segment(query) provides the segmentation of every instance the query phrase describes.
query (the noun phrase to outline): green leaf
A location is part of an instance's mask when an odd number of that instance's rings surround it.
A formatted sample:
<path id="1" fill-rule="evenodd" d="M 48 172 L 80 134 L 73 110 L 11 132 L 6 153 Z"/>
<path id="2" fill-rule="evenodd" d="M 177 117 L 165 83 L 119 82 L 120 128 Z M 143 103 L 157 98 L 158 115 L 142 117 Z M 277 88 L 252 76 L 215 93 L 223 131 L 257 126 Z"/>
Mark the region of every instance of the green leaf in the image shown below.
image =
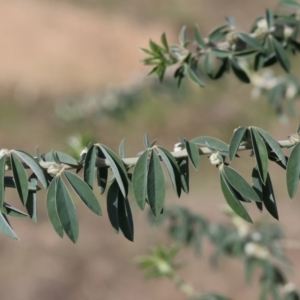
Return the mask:
<path id="1" fill-rule="evenodd" d="M 161 40 L 162 44 L 165 48 L 166 52 L 167 50 L 168 52 L 169 48 L 167 40 L 166 35 L 164 32 L 161 36 Z"/>
<path id="2" fill-rule="evenodd" d="M 20 198 L 23 204 L 24 205 L 25 205 L 27 200 L 28 194 L 28 181 L 26 172 L 21 162 L 19 161 L 14 153 L 11 153 L 11 160 L 13 175 L 17 190 Z"/>
<path id="3" fill-rule="evenodd" d="M 298 187 L 300 172 L 300 143 L 298 143 L 293 149 L 290 155 L 287 163 L 286 176 L 286 180 L 288 193 L 290 198 L 294 197 Z"/>
<path id="4" fill-rule="evenodd" d="M 243 127 L 238 127 L 234 132 L 230 142 L 229 149 L 229 157 L 230 161 L 232 161 L 234 157 L 235 157 L 240 145 L 243 140 L 245 133 L 247 130 L 247 128 Z"/>
<path id="5" fill-rule="evenodd" d="M 286 52 L 281 44 L 274 38 L 271 41 L 273 45 L 276 55 L 277 58 L 283 69 L 287 72 L 291 71 L 290 70 L 290 63 Z"/>
<path id="6" fill-rule="evenodd" d="M 6 235 L 12 238 L 17 239 L 18 239 L 17 235 L 15 233 L 12 229 L 9 223 L 8 222 L 7 218 L 1 212 L 0 214 L 0 232 L 1 232 Z"/>
<path id="7" fill-rule="evenodd" d="M 264 50 L 263 46 L 262 46 L 258 40 L 254 38 L 247 34 L 240 32 L 238 35 L 238 37 L 242 40 L 248 45 L 255 49 L 258 49 L 263 52 Z"/>
<path id="8" fill-rule="evenodd" d="M 231 54 L 231 52 L 230 51 L 222 50 L 217 48 L 213 48 L 212 47 L 211 52 L 215 57 L 223 59 L 221 58 L 228 58 Z"/>
<path id="9" fill-rule="evenodd" d="M 209 32 L 208 37 L 211 42 L 213 42 L 224 37 L 227 34 L 228 30 L 228 26 L 226 23 L 224 26 L 224 24 L 217 27 L 216 27 Z"/>
<path id="10" fill-rule="evenodd" d="M 69 171 L 66 170 L 63 172 L 67 179 L 70 184 L 76 193 L 86 205 L 88 207 L 97 215 L 101 215 L 101 209 L 97 199 L 86 182 L 81 179 L 80 177 Z"/>
<path id="11" fill-rule="evenodd" d="M 273 27 L 274 23 L 274 17 L 273 13 L 270 9 L 266 9 L 266 14 L 265 12 L 266 20 L 268 25 L 268 29 L 271 29 Z"/>
<path id="12" fill-rule="evenodd" d="M 4 186 L 10 188 L 16 188 L 16 186 L 14 178 L 11 176 L 5 176 L 4 179 Z M 36 192 L 40 190 L 39 185 L 38 187 L 35 183 L 28 181 L 28 190 L 31 191 Z"/>
<path id="13" fill-rule="evenodd" d="M 168 172 L 170 176 L 174 191 L 176 192 L 178 197 L 180 197 L 181 193 L 181 184 L 180 173 L 178 165 L 175 159 L 169 151 L 164 148 L 160 146 L 157 146 L 157 149 L 161 157 L 167 168 Z M 199 158 L 199 153 L 198 156 Z"/>
<path id="14" fill-rule="evenodd" d="M 255 127 L 253 127 L 262 137 L 264 140 L 269 146 L 277 156 L 279 158 L 283 165 L 286 165 L 286 160 L 281 148 L 278 142 L 273 139 L 267 132 L 259 128 Z"/>
<path id="15" fill-rule="evenodd" d="M 199 30 L 198 26 L 196 26 L 195 29 L 195 39 L 197 43 L 197 44 L 203 48 L 207 48 L 207 46 L 202 37 Z"/>
<path id="16" fill-rule="evenodd" d="M 187 195 L 189 192 L 189 167 L 188 160 L 187 158 L 183 158 L 180 162 L 178 162 L 181 178 L 181 183 L 182 189 Z"/>
<path id="17" fill-rule="evenodd" d="M 123 138 L 121 142 L 120 141 L 119 150 L 119 154 L 122 159 L 125 157 L 124 143 L 125 141 Z"/>
<path id="18" fill-rule="evenodd" d="M 180 32 L 179 37 L 179 41 L 181 46 L 185 47 L 187 42 L 186 39 L 186 26 L 183 26 Z"/>
<path id="19" fill-rule="evenodd" d="M 211 57 L 210 53 L 206 53 L 208 54 L 205 54 L 204 61 L 204 68 L 206 73 L 210 78 L 214 76 L 211 62 Z"/>
<path id="20" fill-rule="evenodd" d="M 76 243 L 78 239 L 78 232 L 79 230 L 78 221 L 74 205 L 69 193 L 61 177 L 58 177 L 56 189 L 56 203 L 57 211 L 59 218 L 64 230 L 69 238 L 70 238 L 72 242 Z"/>
<path id="21" fill-rule="evenodd" d="M 226 178 L 226 176 L 222 170 L 220 173 L 220 177 L 221 187 L 223 194 L 228 204 L 235 213 L 242 218 L 248 222 L 252 223 L 252 221 L 246 210 L 235 196 L 233 192 L 231 187 Z"/>
<path id="22" fill-rule="evenodd" d="M 74 158 L 67 154 L 62 152 L 56 151 L 51 151 L 44 155 L 44 160 L 47 161 L 53 161 L 53 155 L 54 155 L 56 159 L 57 159 L 59 163 L 63 163 L 72 166 L 77 166 L 78 164 L 78 163 Z"/>
<path id="23" fill-rule="evenodd" d="M 114 180 L 110 186 L 108 190 L 107 197 L 107 210 L 109 219 L 112 226 L 118 234 L 119 230 L 119 223 L 118 206 L 120 194 L 122 197 L 122 195 L 123 194 L 119 193 L 119 188 L 118 184 L 116 180 Z"/>
<path id="24" fill-rule="evenodd" d="M 232 69 L 237 78 L 241 81 L 245 83 L 250 83 L 250 79 L 248 75 L 245 71 L 239 64 L 235 59 L 232 59 L 230 60 Z"/>
<path id="25" fill-rule="evenodd" d="M 261 202 L 261 200 L 257 194 L 244 178 L 236 171 L 233 169 L 224 165 L 223 167 L 224 175 L 225 175 L 227 180 L 233 188 L 239 192 L 243 197 L 253 200 L 257 202 Z"/>
<path id="26" fill-rule="evenodd" d="M 96 176 L 97 174 L 97 182 L 100 192 L 101 196 L 105 191 L 108 179 L 108 168 L 102 167 L 103 168 L 97 167 Z M 97 149 L 97 156 L 100 158 L 105 159 L 105 157 L 102 151 L 98 148 Z"/>
<path id="27" fill-rule="evenodd" d="M 132 215 L 128 200 L 124 198 L 122 194 L 120 192 L 119 194 L 118 213 L 119 222 L 119 226 L 123 234 L 128 240 L 133 241 L 134 239 L 134 231 Z"/>
<path id="28" fill-rule="evenodd" d="M 0 209 L 0 210 L 3 214 L 8 215 L 14 217 L 27 217 L 28 215 L 24 212 L 14 207 L 9 204 L 4 202 L 3 206 Z"/>
<path id="29" fill-rule="evenodd" d="M 206 136 L 200 136 L 202 137 L 197 137 L 191 140 L 190 142 L 206 146 L 208 146 L 213 149 L 222 152 L 227 152 L 229 151 L 229 147 L 227 144 L 220 140 L 212 137 Z"/>
<path id="30" fill-rule="evenodd" d="M 56 198 L 56 191 L 58 179 L 58 177 L 54 177 L 49 186 L 47 192 L 46 201 L 47 213 L 50 221 L 57 234 L 61 237 L 63 237 L 63 228 L 57 211 Z"/>
<path id="31" fill-rule="evenodd" d="M 125 199 L 127 197 L 128 191 L 128 183 L 127 172 L 124 165 L 122 160 L 111 150 L 107 147 L 101 144 L 98 144 L 98 146 L 103 153 L 107 160 L 108 160 L 113 173 L 119 185 L 121 191 Z"/>
<path id="32" fill-rule="evenodd" d="M 149 163 L 148 169 L 147 188 L 147 194 L 150 206 L 155 217 L 159 213 L 160 213 L 164 206 L 165 194 L 166 187 L 165 186 L 165 180 L 162 167 L 159 160 L 158 156 L 155 151 L 151 151 L 151 157 Z"/>
<path id="33" fill-rule="evenodd" d="M 143 210 L 145 206 L 145 204 L 147 193 L 147 187 L 148 159 L 148 155 L 149 151 L 147 150 L 142 153 L 142 154 L 139 158 L 135 166 L 132 177 L 132 184 L 133 190 L 137 203 L 141 210 Z"/>
<path id="34" fill-rule="evenodd" d="M 268 170 L 268 154 L 266 146 L 262 138 L 258 132 L 253 128 L 251 126 L 251 137 L 252 141 L 253 149 L 257 163 L 260 176 L 263 183 L 267 182 L 266 181 Z"/>
<path id="35" fill-rule="evenodd" d="M 191 80 L 197 84 L 202 87 L 204 86 L 204 84 L 198 76 L 191 67 L 187 64 L 185 64 L 185 69 L 187 74 Z"/>
<path id="36" fill-rule="evenodd" d="M 89 185 L 92 190 L 95 176 L 96 155 L 96 149 L 95 145 L 91 145 L 89 148 L 85 158 L 84 167 L 84 181 Z"/>
<path id="37" fill-rule="evenodd" d="M 278 213 L 275 198 L 271 181 L 269 174 L 267 172 L 267 178 L 265 184 L 261 181 L 261 178 L 258 169 L 257 165 L 255 165 L 252 172 L 252 177 L 253 187 L 254 189 L 260 197 L 264 205 L 268 211 L 274 218 L 278 219 Z M 258 206 L 258 207 L 262 212 L 262 206 Z"/>
<path id="38" fill-rule="evenodd" d="M 148 133 L 146 132 L 143 138 L 143 144 L 145 148 L 146 149 L 150 148 L 149 137 L 148 138 Z"/>
<path id="39" fill-rule="evenodd" d="M 29 192 L 26 204 L 26 209 L 30 217 L 34 223 L 37 223 L 37 214 L 36 195 L 36 191 L 29 191 Z M 35 174 L 32 174 L 29 179 L 29 182 L 33 183 L 31 184 L 37 185 L 37 179 Z"/>
<path id="40" fill-rule="evenodd" d="M 193 142 L 185 141 L 185 145 L 188 156 L 192 164 L 197 171 L 199 163 L 200 158 L 198 146 Z"/>
<path id="41" fill-rule="evenodd" d="M 46 189 L 48 185 L 43 170 L 32 156 L 27 153 L 23 151 L 18 150 L 14 150 L 13 152 L 26 163 L 33 172 L 37 177 L 40 181 L 44 188 Z"/>
<path id="42" fill-rule="evenodd" d="M 26 208 L 28 213 L 30 217 L 34 223 L 37 223 L 37 218 L 36 201 L 36 193 L 31 191 L 30 191 L 28 195 L 28 196 L 26 204 Z"/>
<path id="43" fill-rule="evenodd" d="M 5 155 L 1 157 L 0 162 L 0 208 L 2 207 L 4 202 L 5 188 L 4 180 L 5 176 L 5 168 L 7 156 Z"/>

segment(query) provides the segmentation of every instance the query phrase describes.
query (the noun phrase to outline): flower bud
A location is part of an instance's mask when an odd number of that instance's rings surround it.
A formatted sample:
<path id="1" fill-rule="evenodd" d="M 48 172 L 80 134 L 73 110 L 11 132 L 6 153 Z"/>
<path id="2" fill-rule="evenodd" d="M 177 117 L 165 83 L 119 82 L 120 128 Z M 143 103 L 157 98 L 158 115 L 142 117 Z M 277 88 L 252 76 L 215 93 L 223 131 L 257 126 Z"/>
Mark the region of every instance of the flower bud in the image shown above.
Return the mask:
<path id="1" fill-rule="evenodd" d="M 211 163 L 211 164 L 216 165 L 220 164 L 221 162 L 220 158 L 219 157 L 219 153 L 212 153 L 209 158 L 209 159 Z"/>
<path id="2" fill-rule="evenodd" d="M 47 172 L 50 176 L 54 177 L 60 172 L 61 168 L 62 167 L 58 164 L 54 163 L 52 164 L 47 168 Z"/>
<path id="3" fill-rule="evenodd" d="M 245 245 L 244 250 L 246 255 L 252 257 L 250 256 L 262 259 L 266 259 L 268 258 L 270 254 L 268 249 L 265 247 L 257 243 L 251 242 L 250 242 Z"/>

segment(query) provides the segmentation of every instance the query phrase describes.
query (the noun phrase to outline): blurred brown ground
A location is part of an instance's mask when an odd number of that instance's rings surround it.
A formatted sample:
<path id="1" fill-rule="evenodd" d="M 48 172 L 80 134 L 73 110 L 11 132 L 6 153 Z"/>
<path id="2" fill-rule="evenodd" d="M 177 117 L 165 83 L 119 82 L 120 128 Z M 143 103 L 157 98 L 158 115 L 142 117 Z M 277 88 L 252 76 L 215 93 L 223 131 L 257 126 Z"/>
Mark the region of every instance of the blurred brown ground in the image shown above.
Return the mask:
<path id="1" fill-rule="evenodd" d="M 274 1 L 189 1 L 170 0 L 128 1 L 101 1 L 97 4 L 50 1 L 0 1 L 0 35 L 1 39 L 0 64 L 0 132 L 1 148 L 20 148 L 32 153 L 38 143 L 42 151 L 65 150 L 65 138 L 84 129 L 93 133 L 97 139 L 115 149 L 124 136 L 131 156 L 141 148 L 141 138 L 146 130 L 166 147 L 171 148 L 180 132 L 189 139 L 197 135 L 210 134 L 229 141 L 232 130 L 239 125 L 252 125 L 261 126 L 270 131 L 277 139 L 284 139 L 287 134 L 293 132 L 297 120 L 292 119 L 288 125 L 282 126 L 267 106 L 263 106 L 257 117 L 256 111 L 259 104 L 248 101 L 250 89 L 233 80 L 226 80 L 220 85 L 211 84 L 204 89 L 199 90 L 199 103 L 161 104 L 159 99 L 153 101 L 153 115 L 142 115 L 142 108 L 129 114 L 129 121 L 124 123 L 113 120 L 101 125 L 86 121 L 68 125 L 54 115 L 54 104 L 61 98 L 112 86 L 125 86 L 132 78 L 145 76 L 148 71 L 138 60 L 142 57 L 139 47 L 147 45 L 149 38 L 158 40 L 162 32 L 166 32 L 174 43 L 182 21 L 191 26 L 197 22 L 204 33 L 223 20 L 224 16 L 236 15 L 238 23 L 245 29 L 267 6 L 274 7 Z M 150 228 L 145 222 L 145 214 L 134 208 L 135 226 L 135 242 L 131 243 L 116 235 L 110 225 L 105 210 L 105 198 L 99 197 L 104 213 L 102 218 L 95 217 L 79 203 L 76 204 L 80 220 L 80 236 L 78 244 L 74 246 L 69 240 L 57 237 L 46 216 L 43 191 L 39 196 L 39 221 L 36 226 L 28 220 L 13 219 L 12 224 L 21 240 L 17 242 L 1 236 L 0 265 L 0 299 L 30 300 L 41 299 L 104 300 L 155 299 L 185 299 L 167 280 L 144 281 L 142 273 L 132 260 L 135 256 L 145 253 L 148 248 L 158 243 L 166 245 L 172 243 L 161 230 Z M 205 244 L 204 256 L 196 260 L 191 250 L 183 250 L 180 255 L 187 265 L 181 272 L 182 276 L 201 290 L 215 290 L 237 299 L 255 299 L 256 287 L 246 287 L 242 278 L 242 267 L 238 262 L 227 259 L 222 260 L 218 269 L 212 269 L 207 262 L 211 246 Z M 193 175 L 191 195 L 175 200 L 171 189 L 168 193 L 167 203 L 183 204 L 215 221 L 223 218 L 218 209 L 220 203 L 224 203 L 218 184 L 218 174 L 203 160 L 205 172 Z M 299 200 L 289 202 L 284 186 L 284 173 L 274 168 L 273 177 L 278 200 L 281 223 L 287 230 L 287 236 L 294 239 L 300 239 L 299 218 Z M 289 255 L 294 264 L 294 283 L 300 285 L 300 270 L 299 251 L 290 251 Z M 18 205 L 14 191 L 8 191 L 6 200 Z M 256 211 L 252 209 L 251 214 L 258 218 Z"/>

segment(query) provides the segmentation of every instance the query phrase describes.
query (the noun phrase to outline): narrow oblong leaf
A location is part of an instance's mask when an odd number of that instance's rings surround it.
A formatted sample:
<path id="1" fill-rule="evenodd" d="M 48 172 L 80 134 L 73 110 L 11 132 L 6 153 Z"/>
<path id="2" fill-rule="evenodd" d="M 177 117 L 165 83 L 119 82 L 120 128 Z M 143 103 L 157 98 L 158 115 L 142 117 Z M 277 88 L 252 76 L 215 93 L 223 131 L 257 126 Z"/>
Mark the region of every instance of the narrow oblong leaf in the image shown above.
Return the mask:
<path id="1" fill-rule="evenodd" d="M 246 198 L 250 199 L 257 202 L 261 202 L 261 200 L 257 194 L 244 178 L 235 170 L 231 168 L 224 165 L 223 170 L 227 180 L 233 188 L 237 190 L 240 194 Z"/>
<path id="2" fill-rule="evenodd" d="M 196 26 L 195 29 L 195 39 L 198 45 L 202 47 L 202 48 L 206 48 L 207 47 L 206 44 L 203 39 L 200 33 L 198 26 Z"/>
<path id="3" fill-rule="evenodd" d="M 188 156 L 192 164 L 197 171 L 199 163 L 200 158 L 198 146 L 193 142 L 185 141 L 185 145 Z"/>
<path id="4" fill-rule="evenodd" d="M 274 23 L 274 17 L 273 13 L 270 9 L 266 9 L 266 14 L 265 12 L 266 20 L 268 25 L 268 29 L 271 29 L 273 27 Z"/>
<path id="5" fill-rule="evenodd" d="M 4 202 L 3 206 L 0 209 L 1 212 L 6 215 L 14 217 L 27 217 L 28 215 L 24 212 L 14 207 L 9 204 Z"/>
<path id="6" fill-rule="evenodd" d="M 51 151 L 44 155 L 44 160 L 47 161 L 53 161 L 53 156 L 55 156 L 55 157 L 59 163 L 62 163 L 73 166 L 77 166 L 78 164 L 78 163 L 74 158 L 67 154 L 62 152 L 56 151 Z"/>
<path id="7" fill-rule="evenodd" d="M 250 131 L 251 133 L 251 137 L 252 141 L 253 149 L 257 163 L 259 172 L 260 175 L 263 183 L 267 182 L 266 181 L 268 170 L 268 154 L 266 146 L 262 138 L 258 132 L 253 128 L 252 127 Z"/>
<path id="8" fill-rule="evenodd" d="M 125 199 L 127 197 L 128 191 L 128 183 L 127 172 L 124 165 L 122 160 L 111 150 L 107 147 L 101 144 L 98 144 L 98 146 L 101 150 L 106 158 L 108 160 L 113 173 L 119 185 L 121 191 Z"/>
<path id="9" fill-rule="evenodd" d="M 260 211 L 264 210 L 262 204 L 265 204 L 264 205 L 268 211 L 274 218 L 278 219 L 278 214 L 276 202 L 274 193 L 271 181 L 269 174 L 267 174 L 267 179 L 265 185 L 261 180 L 261 178 L 259 173 L 257 164 L 256 164 L 253 169 L 252 174 L 252 178 L 253 188 L 260 197 L 262 201 L 262 203 L 261 203 L 256 202 L 257 205 Z"/>
<path id="10" fill-rule="evenodd" d="M 183 158 L 182 160 L 178 162 L 180 174 L 181 182 L 181 186 L 183 191 L 187 194 L 189 193 L 189 167 L 188 160 L 187 158 Z"/>
<path id="11" fill-rule="evenodd" d="M 262 186 L 263 196 L 262 200 L 264 205 L 267 210 L 274 218 L 278 220 L 279 219 L 277 207 L 275 197 L 271 180 L 271 179 L 268 172 L 266 180 L 265 185 Z"/>
<path id="12" fill-rule="evenodd" d="M 20 198 L 23 204 L 24 205 L 25 205 L 27 200 L 28 194 L 28 181 L 26 172 L 23 166 L 14 153 L 11 153 L 11 160 L 13 175 L 17 190 Z"/>
<path id="13" fill-rule="evenodd" d="M 110 186 L 108 190 L 107 197 L 107 210 L 109 219 L 112 226 L 118 234 L 119 230 L 119 218 L 118 211 L 119 199 L 119 195 L 123 195 L 119 193 L 119 188 L 118 184 L 115 179 Z"/>
<path id="14" fill-rule="evenodd" d="M 95 145 L 91 145 L 86 155 L 84 165 L 84 181 L 88 184 L 91 189 L 93 189 L 93 184 L 95 176 L 96 153 L 96 149 Z"/>
<path id="15" fill-rule="evenodd" d="M 76 243 L 78 239 L 78 235 L 79 231 L 78 221 L 74 205 L 70 195 L 61 177 L 58 177 L 56 188 L 56 202 L 57 212 L 61 223 L 65 232 L 72 242 Z"/>
<path id="16" fill-rule="evenodd" d="M 221 152 L 228 152 L 229 150 L 229 145 L 222 141 L 213 137 L 207 136 L 202 136 L 194 138 L 190 142 L 206 146 L 209 145 L 209 147 Z"/>
<path id="17" fill-rule="evenodd" d="M 1 232 L 6 235 L 14 239 L 18 239 L 17 235 L 15 233 L 8 222 L 5 216 L 1 212 L 0 215 L 0 232 Z"/>
<path id="18" fill-rule="evenodd" d="M 247 128 L 243 127 L 238 127 L 234 132 L 230 142 L 229 149 L 229 158 L 231 162 L 235 156 L 237 152 L 240 145 L 243 140 L 245 133 L 247 130 Z"/>
<path id="19" fill-rule="evenodd" d="M 5 168 L 7 156 L 5 155 L 1 157 L 0 162 L 0 208 L 2 207 L 4 202 L 5 188 L 4 177 L 5 179 Z"/>
<path id="20" fill-rule="evenodd" d="M 165 180 L 163 170 L 159 160 L 158 156 L 155 151 L 152 151 L 151 156 L 149 163 L 148 169 L 147 188 L 147 194 L 150 207 L 155 217 L 156 215 L 160 213 L 164 206 L 165 194 L 166 187 L 165 186 Z"/>
<path id="21" fill-rule="evenodd" d="M 168 52 L 169 48 L 167 40 L 166 35 L 164 32 L 161 36 L 161 40 L 162 44 L 165 48 L 166 52 L 167 50 Z"/>
<path id="22" fill-rule="evenodd" d="M 62 238 L 63 236 L 63 228 L 60 220 L 58 215 L 56 203 L 56 189 L 58 178 L 59 177 L 54 177 L 49 186 L 47 192 L 46 201 L 47 213 L 50 221 L 54 229 L 58 235 Z"/>
<path id="23" fill-rule="evenodd" d="M 144 209 L 147 195 L 147 186 L 148 164 L 148 159 L 149 151 L 147 150 L 142 153 L 142 154 L 139 158 L 134 168 L 132 178 L 132 184 L 133 190 L 137 203 L 141 210 L 143 210 Z"/>
<path id="24" fill-rule="evenodd" d="M 253 127 L 262 137 L 269 146 L 277 156 L 279 158 L 283 165 L 286 165 L 286 161 L 285 156 L 278 142 L 271 137 L 267 132 L 259 128 L 255 127 Z"/>
<path id="25" fill-rule="evenodd" d="M 186 26 L 183 26 L 181 30 L 179 35 L 179 39 L 180 45 L 184 47 L 186 44 Z"/>
<path id="26" fill-rule="evenodd" d="M 103 168 L 97 167 L 96 175 L 97 177 L 97 182 L 100 192 L 101 196 L 105 191 L 108 179 L 108 166 L 107 168 L 101 167 Z M 98 148 L 97 149 L 97 156 L 100 158 L 105 159 L 105 157 L 102 151 Z"/>
<path id="27" fill-rule="evenodd" d="M 30 217 L 34 223 L 37 223 L 37 205 L 36 203 L 37 199 L 36 195 L 36 191 L 29 191 L 27 200 L 26 205 L 26 209 Z M 30 176 L 29 181 L 30 183 L 34 185 L 37 185 L 37 178 L 35 174 L 34 173 Z"/>
<path id="28" fill-rule="evenodd" d="M 37 193 L 30 191 L 28 195 L 27 201 L 26 204 L 26 209 L 30 217 L 34 223 L 37 223 L 37 215 L 36 198 L 36 194 Z"/>
<path id="29" fill-rule="evenodd" d="M 286 180 L 288 193 L 290 198 L 294 197 L 298 187 L 300 172 L 300 143 L 298 143 L 293 149 L 290 155 L 287 163 L 286 174 Z"/>
<path id="30" fill-rule="evenodd" d="M 290 64 L 289 59 L 286 52 L 281 44 L 274 38 L 271 40 L 276 54 L 276 56 L 283 69 L 287 72 L 291 71 L 290 70 Z"/>
<path id="31" fill-rule="evenodd" d="M 150 148 L 149 137 L 148 138 L 148 133 L 146 132 L 143 138 L 143 144 L 145 148 L 146 149 Z"/>
<path id="32" fill-rule="evenodd" d="M 101 215 L 101 209 L 97 199 L 92 191 L 86 182 L 81 179 L 80 177 L 73 173 L 69 171 L 66 170 L 63 172 L 67 179 L 70 184 L 76 193 L 86 205 L 88 207 L 97 215 Z"/>
<path id="33" fill-rule="evenodd" d="M 197 84 L 202 87 L 204 86 L 204 84 L 199 77 L 191 67 L 187 64 L 185 64 L 185 69 L 188 76 L 191 80 Z"/>
<path id="34" fill-rule="evenodd" d="M 178 197 L 180 197 L 181 193 L 181 184 L 180 173 L 178 165 L 175 159 L 169 151 L 164 148 L 160 146 L 157 146 L 157 149 L 162 159 L 166 166 L 171 179 L 172 184 L 175 191 L 176 192 Z"/>
<path id="35" fill-rule="evenodd" d="M 228 204 L 235 213 L 243 219 L 247 221 L 248 222 L 252 223 L 252 221 L 249 215 L 245 209 L 242 205 L 236 197 L 235 199 L 234 193 L 233 193 L 229 183 L 228 183 L 225 175 L 223 171 L 221 171 L 220 174 L 220 178 L 221 188 L 224 196 Z"/>
<path id="36" fill-rule="evenodd" d="M 133 241 L 134 239 L 134 229 L 132 215 L 128 199 L 125 199 L 121 193 L 119 193 L 118 214 L 119 222 L 119 226 L 123 234 L 128 240 Z"/>
<path id="37" fill-rule="evenodd" d="M 250 79 L 248 75 L 245 71 L 239 64 L 235 59 L 232 59 L 230 60 L 232 69 L 237 78 L 241 81 L 245 83 L 250 83 Z"/>
<path id="38" fill-rule="evenodd" d="M 40 181 L 44 188 L 46 189 L 48 185 L 47 182 L 45 175 L 43 170 L 34 158 L 29 154 L 23 151 L 18 150 L 14 150 L 13 152 L 26 163 L 29 168 L 30 168 Z"/>
<path id="39" fill-rule="evenodd" d="M 240 32 L 238 35 L 238 37 L 242 40 L 247 44 L 250 46 L 255 49 L 260 49 L 258 50 L 264 51 L 263 47 L 258 40 L 254 38 L 247 34 Z"/>
<path id="40" fill-rule="evenodd" d="M 122 159 L 125 157 L 125 153 L 124 146 L 125 141 L 123 138 L 121 142 L 120 141 L 119 150 L 119 154 Z"/>

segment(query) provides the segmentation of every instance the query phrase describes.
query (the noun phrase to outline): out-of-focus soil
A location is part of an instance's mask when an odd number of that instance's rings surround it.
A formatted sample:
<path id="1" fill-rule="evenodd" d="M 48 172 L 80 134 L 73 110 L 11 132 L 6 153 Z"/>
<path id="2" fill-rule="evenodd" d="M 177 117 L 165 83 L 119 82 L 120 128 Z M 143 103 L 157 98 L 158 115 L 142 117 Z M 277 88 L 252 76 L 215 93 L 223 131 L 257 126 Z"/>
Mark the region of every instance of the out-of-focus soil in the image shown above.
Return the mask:
<path id="1" fill-rule="evenodd" d="M 64 148 L 64 134 L 72 132 L 70 126 L 55 119 L 53 101 L 62 96 L 82 93 L 89 90 L 124 85 L 134 76 L 145 76 L 147 71 L 138 60 L 142 57 L 139 47 L 148 45 L 149 37 L 158 40 L 161 33 L 165 31 L 174 40 L 173 30 L 166 25 L 145 23 L 123 16 L 66 3 L 41 1 L 1 0 L 0 5 L 0 34 L 1 40 L 0 63 L 0 93 L 3 97 L 0 113 L 0 144 L 8 148 L 21 148 L 31 152 L 37 143 L 46 151 L 57 147 Z M 39 220 L 37 226 L 28 220 L 13 219 L 11 223 L 22 241 L 13 241 L 1 235 L 0 276 L 0 299 L 33 300 L 37 299 L 50 300 L 62 299 L 83 300 L 184 299 L 168 280 L 145 281 L 142 274 L 133 261 L 134 256 L 145 253 L 148 248 L 158 243 L 166 245 L 171 243 L 162 230 L 149 228 L 145 220 L 145 214 L 133 209 L 135 220 L 135 242 L 131 243 L 116 235 L 110 225 L 105 209 L 104 197 L 99 198 L 104 211 L 102 219 L 95 216 L 78 202 L 76 202 L 80 223 L 80 236 L 78 244 L 74 246 L 66 237 L 62 240 L 55 234 L 46 216 L 44 200 L 45 195 L 42 191 L 39 195 Z M 180 255 L 187 265 L 180 273 L 198 289 L 223 292 L 234 299 L 254 299 L 258 289 L 245 286 L 242 276 L 243 268 L 238 262 L 228 259 L 222 260 L 218 269 L 212 269 L 208 262 L 210 246 L 205 243 L 203 256 L 196 260 L 191 250 L 184 250 Z M 184 124 L 177 122 L 180 111 L 169 112 L 168 119 L 157 131 L 163 141 L 169 141 L 171 129 L 175 138 L 178 134 L 177 130 L 188 132 L 189 128 L 207 134 L 206 129 L 216 134 L 222 124 L 235 118 L 241 105 L 237 103 L 235 108 L 226 105 L 230 98 L 230 91 L 220 99 L 221 110 L 216 102 L 206 111 L 185 109 Z M 218 184 L 218 173 L 210 172 L 193 177 L 191 194 L 177 201 L 170 190 L 166 203 L 184 204 L 214 221 L 222 218 L 218 208 L 219 203 L 224 203 Z M 283 172 L 275 180 L 275 189 L 279 196 L 280 221 L 287 230 L 289 238 L 298 239 L 300 231 L 298 223 L 299 203 L 287 201 L 287 194 L 281 187 Z M 211 1 L 209 5 L 204 1 L 202 14 L 210 25 L 224 13 L 217 1 Z M 248 10 L 241 11 L 240 18 L 247 22 L 255 17 L 258 9 L 248 1 L 242 1 Z M 294 263 L 294 281 L 300 285 L 299 251 L 292 251 L 288 254 Z M 104 134 L 99 128 L 99 134 L 115 142 L 115 128 L 109 128 Z M 7 191 L 7 200 L 18 206 L 15 191 Z M 292 125 L 278 130 L 274 128 L 272 133 L 277 136 L 292 130 Z M 131 127 L 133 134 L 143 136 L 138 128 Z M 216 128 L 206 126 L 206 121 L 215 122 Z M 243 101 L 243 92 L 233 91 Z M 230 13 L 230 8 L 226 6 L 224 14 Z M 259 9 L 268 4 L 260 2 Z M 240 12 L 237 5 L 233 13 Z M 230 1 L 232 7 L 238 2 Z M 209 19 L 214 12 L 217 17 Z M 19 100 L 10 103 L 10 98 Z"/>

